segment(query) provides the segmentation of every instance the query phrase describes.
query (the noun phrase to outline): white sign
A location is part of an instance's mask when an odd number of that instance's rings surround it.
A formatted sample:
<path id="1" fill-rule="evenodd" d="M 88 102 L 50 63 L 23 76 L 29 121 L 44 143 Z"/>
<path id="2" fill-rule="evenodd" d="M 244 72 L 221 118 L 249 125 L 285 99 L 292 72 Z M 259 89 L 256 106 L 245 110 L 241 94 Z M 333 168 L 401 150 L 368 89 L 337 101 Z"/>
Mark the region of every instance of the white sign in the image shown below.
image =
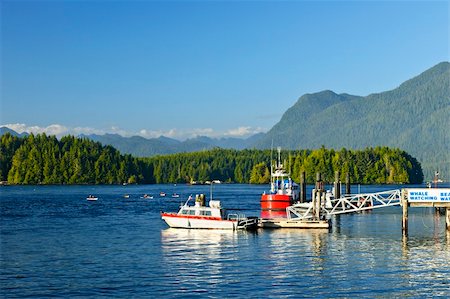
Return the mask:
<path id="1" fill-rule="evenodd" d="M 416 189 L 406 189 L 407 193 L 407 198 L 409 202 L 450 202 L 450 188 L 418 188 Z"/>

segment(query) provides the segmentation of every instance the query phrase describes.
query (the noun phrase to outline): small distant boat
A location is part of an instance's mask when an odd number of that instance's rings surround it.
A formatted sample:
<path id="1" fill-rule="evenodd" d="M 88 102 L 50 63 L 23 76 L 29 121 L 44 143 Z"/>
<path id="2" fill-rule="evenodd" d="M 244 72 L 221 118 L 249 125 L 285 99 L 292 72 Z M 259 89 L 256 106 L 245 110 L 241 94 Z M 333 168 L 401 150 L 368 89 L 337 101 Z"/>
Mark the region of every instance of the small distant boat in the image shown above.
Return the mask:
<path id="1" fill-rule="evenodd" d="M 160 192 L 160 197 L 165 197 L 166 195 L 166 193 L 164 192 Z"/>
<path id="2" fill-rule="evenodd" d="M 172 198 L 178 198 L 181 196 L 179 194 L 175 193 L 173 193 L 172 196 Z"/>
<path id="3" fill-rule="evenodd" d="M 92 195 L 89 195 L 86 199 L 89 201 L 97 201 L 98 199 L 99 198 Z"/>
<path id="4" fill-rule="evenodd" d="M 129 198 L 130 197 L 127 193 L 126 195 L 125 193 L 124 198 Z"/>
<path id="5" fill-rule="evenodd" d="M 153 196 L 146 194 L 145 194 L 140 198 L 149 199 L 153 199 Z"/>
<path id="6" fill-rule="evenodd" d="M 209 202 L 209 206 L 205 206 L 205 198 L 204 194 L 201 194 L 196 196 L 195 205 L 193 206 L 188 204 L 192 197 L 191 195 L 183 206 L 181 206 L 178 213 L 161 213 L 162 218 L 170 227 L 175 228 L 198 229 L 227 229 L 231 230 L 244 229 L 257 229 L 258 221 L 257 217 L 250 217 L 248 218 L 243 215 L 233 214 L 229 214 L 220 206 L 220 201 L 211 199 Z"/>

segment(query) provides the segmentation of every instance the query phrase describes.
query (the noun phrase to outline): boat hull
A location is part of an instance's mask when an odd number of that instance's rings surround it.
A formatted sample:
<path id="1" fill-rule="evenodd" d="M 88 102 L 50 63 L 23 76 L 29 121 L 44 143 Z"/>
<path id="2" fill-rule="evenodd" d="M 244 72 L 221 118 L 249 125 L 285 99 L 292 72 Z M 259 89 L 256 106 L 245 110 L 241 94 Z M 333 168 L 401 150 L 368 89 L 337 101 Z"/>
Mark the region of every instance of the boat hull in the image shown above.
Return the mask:
<path id="1" fill-rule="evenodd" d="M 170 227 L 175 228 L 202 229 L 224 229 L 233 230 L 237 229 L 237 221 L 228 220 L 224 220 L 220 218 L 216 217 L 187 216 L 175 214 L 167 213 L 163 213 L 162 218 Z"/>
<path id="2" fill-rule="evenodd" d="M 285 194 L 263 194 L 260 201 L 261 207 L 261 218 L 269 218 L 286 217 L 286 208 L 292 204 L 292 196 Z"/>

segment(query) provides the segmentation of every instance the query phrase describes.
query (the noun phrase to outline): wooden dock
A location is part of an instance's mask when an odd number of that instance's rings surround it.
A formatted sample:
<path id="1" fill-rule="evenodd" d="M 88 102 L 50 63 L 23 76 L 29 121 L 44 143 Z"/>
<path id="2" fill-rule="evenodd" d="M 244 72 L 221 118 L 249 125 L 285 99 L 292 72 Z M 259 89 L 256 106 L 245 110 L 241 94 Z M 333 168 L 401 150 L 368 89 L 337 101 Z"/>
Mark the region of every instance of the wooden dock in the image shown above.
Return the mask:
<path id="1" fill-rule="evenodd" d="M 279 218 L 263 219 L 265 218 L 259 220 L 259 227 L 264 228 L 288 228 L 311 229 L 330 229 L 330 220 L 295 220 L 284 218 Z"/>

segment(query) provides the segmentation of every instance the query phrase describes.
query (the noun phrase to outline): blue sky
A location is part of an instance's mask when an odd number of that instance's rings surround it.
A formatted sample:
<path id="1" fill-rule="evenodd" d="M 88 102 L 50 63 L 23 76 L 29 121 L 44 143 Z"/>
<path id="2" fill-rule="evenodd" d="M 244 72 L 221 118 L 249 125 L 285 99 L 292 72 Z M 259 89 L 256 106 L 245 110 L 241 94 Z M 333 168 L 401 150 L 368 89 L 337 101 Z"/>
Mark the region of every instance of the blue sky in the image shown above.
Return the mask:
<path id="1" fill-rule="evenodd" d="M 440 62 L 449 60 L 449 1 L 415 1 L 191 1 L 16 1 L 2 0 L 1 5 L 1 123 L 19 131 L 47 132 L 51 134 L 114 133 L 152 137 L 163 135 L 180 139 L 201 135 L 214 137 L 245 136 L 270 129 L 301 95 L 329 89 L 339 93 L 362 95 L 389 90 Z"/>

